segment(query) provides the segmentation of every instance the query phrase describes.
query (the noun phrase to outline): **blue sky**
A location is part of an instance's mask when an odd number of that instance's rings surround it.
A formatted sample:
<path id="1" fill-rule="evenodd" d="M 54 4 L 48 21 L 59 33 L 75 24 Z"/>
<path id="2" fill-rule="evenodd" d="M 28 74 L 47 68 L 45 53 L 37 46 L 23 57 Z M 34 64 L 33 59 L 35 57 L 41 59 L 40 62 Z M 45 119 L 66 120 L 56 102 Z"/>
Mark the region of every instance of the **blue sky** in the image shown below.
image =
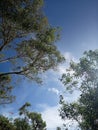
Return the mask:
<path id="1" fill-rule="evenodd" d="M 82 55 L 85 50 L 93 50 L 98 48 L 98 0 L 45 0 L 44 11 L 49 20 L 49 23 L 53 26 L 58 26 L 62 28 L 60 41 L 56 43 L 58 47 L 58 48 L 66 58 L 67 59 L 67 63 L 72 59 L 76 60 L 77 61 Z M 1 108 L 1 113 L 2 113 L 9 116 L 17 116 L 17 109 L 27 101 L 31 103 L 32 104 L 32 108 L 31 109 L 38 112 L 41 112 L 44 120 L 46 120 L 47 124 L 48 130 L 54 130 L 57 126 L 61 126 L 62 125 L 62 121 L 61 121 L 59 116 L 58 115 L 58 110 L 59 106 L 58 101 L 59 103 L 59 97 L 60 93 L 64 90 L 64 88 L 60 81 L 58 80 L 63 72 L 65 72 L 66 66 L 67 65 L 62 65 L 58 66 L 58 71 L 49 71 L 42 76 L 43 80 L 43 85 L 39 85 L 31 81 L 22 81 L 22 83 L 21 84 L 17 84 L 17 86 L 14 91 L 14 94 L 17 95 L 16 101 L 13 103 Z M 76 91 L 73 95 L 68 94 L 66 91 L 65 95 L 65 99 L 69 101 L 71 101 L 77 98 L 78 94 Z M 13 112 L 14 114 L 12 115 L 8 112 Z M 72 127 L 71 130 L 77 129 Z"/>

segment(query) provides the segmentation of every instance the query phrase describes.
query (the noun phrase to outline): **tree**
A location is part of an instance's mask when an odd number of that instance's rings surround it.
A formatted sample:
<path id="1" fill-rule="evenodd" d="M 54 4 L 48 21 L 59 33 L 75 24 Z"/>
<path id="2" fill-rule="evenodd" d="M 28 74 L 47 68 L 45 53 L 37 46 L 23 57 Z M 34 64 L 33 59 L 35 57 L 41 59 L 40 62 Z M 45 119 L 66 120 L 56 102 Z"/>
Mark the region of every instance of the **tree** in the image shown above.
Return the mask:
<path id="1" fill-rule="evenodd" d="M 11 96 L 11 92 L 13 88 L 10 83 L 11 79 L 9 76 L 2 76 L 0 79 L 0 104 L 4 104 L 11 103 L 15 98 L 12 94 Z"/>
<path id="2" fill-rule="evenodd" d="M 55 45 L 56 40 L 59 39 L 59 32 L 58 28 L 55 28 L 50 26 L 46 17 L 44 14 L 43 9 L 43 0 L 9 0 L 1 0 L 0 3 L 0 64 L 8 68 L 5 72 L 4 69 L 0 70 L 0 80 L 4 77 L 10 76 L 11 80 L 14 80 L 13 76 L 18 75 L 16 76 L 26 77 L 33 80 L 37 82 L 41 82 L 40 78 L 40 74 L 43 72 L 47 71 L 48 69 L 52 69 L 57 66 L 57 64 L 63 61 L 64 59 L 60 53 Z M 6 103 L 10 102 L 5 98 L 3 99 L 7 101 L 4 103 Z M 0 83 L 0 90 L 2 88 Z M 10 94 L 8 98 L 10 99 Z M 4 86 L 6 88 L 5 83 Z"/>
<path id="3" fill-rule="evenodd" d="M 63 96 L 60 97 L 60 102 L 61 106 L 60 111 L 60 115 L 62 118 L 63 119 L 67 119 L 76 120 L 78 123 L 80 128 L 84 130 L 89 130 L 87 129 L 94 130 L 98 130 L 98 121 L 97 123 L 98 115 L 98 50 L 92 51 L 91 50 L 87 52 L 84 52 L 84 56 L 81 58 L 80 59 L 79 63 L 77 63 L 71 62 L 67 73 L 63 75 L 61 80 L 64 84 L 66 86 L 67 90 L 71 89 L 76 88 L 79 90 L 80 90 L 81 94 L 78 100 L 74 102 L 71 103 L 65 102 Z"/>
<path id="4" fill-rule="evenodd" d="M 14 119 L 12 118 L 10 119 L 2 115 L 0 115 L 0 130 L 46 130 L 46 122 L 44 121 L 43 120 L 40 113 L 35 112 L 31 112 L 26 109 L 30 106 L 30 102 L 29 104 L 28 102 L 24 104 L 19 110 L 19 115 L 18 117 Z M 22 118 L 21 116 L 22 114 Z"/>
<path id="5" fill-rule="evenodd" d="M 56 130 L 61 130 L 61 128 L 59 127 L 57 127 Z"/>
<path id="6" fill-rule="evenodd" d="M 14 121 L 15 130 L 31 130 L 31 128 L 29 122 L 28 123 L 25 119 L 21 118 L 16 118 Z"/>
<path id="7" fill-rule="evenodd" d="M 26 117 L 27 115 L 28 117 L 28 112 L 27 108 L 31 106 L 32 105 L 28 102 L 26 102 L 19 110 L 19 115 L 24 115 L 25 119 Z"/>
<path id="8" fill-rule="evenodd" d="M 40 113 L 34 112 L 30 112 L 28 116 L 29 118 L 30 120 L 31 118 L 32 128 L 34 130 L 46 130 L 46 122 L 44 121 L 43 120 Z"/>
<path id="9" fill-rule="evenodd" d="M 0 130 L 15 130 L 14 125 L 10 122 L 8 118 L 1 115 L 0 116 Z"/>
<path id="10" fill-rule="evenodd" d="M 28 102 L 24 104 L 19 110 L 19 114 L 24 116 L 24 118 L 16 118 L 14 121 L 15 127 L 16 125 L 16 130 L 45 130 L 46 128 L 46 122 L 44 121 L 43 120 L 40 113 L 34 112 L 29 112 L 27 109 L 30 105 L 31 107 L 30 102 L 29 104 Z"/>

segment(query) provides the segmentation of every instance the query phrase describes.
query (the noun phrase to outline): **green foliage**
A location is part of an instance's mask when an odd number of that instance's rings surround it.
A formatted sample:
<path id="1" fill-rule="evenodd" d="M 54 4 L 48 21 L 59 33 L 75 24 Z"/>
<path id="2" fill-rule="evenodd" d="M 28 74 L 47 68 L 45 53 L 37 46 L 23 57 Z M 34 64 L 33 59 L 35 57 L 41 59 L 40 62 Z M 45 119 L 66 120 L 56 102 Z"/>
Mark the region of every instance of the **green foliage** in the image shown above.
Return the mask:
<path id="1" fill-rule="evenodd" d="M 14 121 L 14 125 L 16 129 L 17 130 L 31 130 L 29 123 L 24 119 L 20 118 L 16 118 Z"/>
<path id="2" fill-rule="evenodd" d="M 0 130 L 15 130 L 14 125 L 10 122 L 8 118 L 1 115 L 0 116 Z"/>
<path id="3" fill-rule="evenodd" d="M 28 113 L 28 112 L 27 108 L 31 106 L 31 104 L 27 102 L 19 109 L 19 114 L 22 115 L 26 116 Z"/>
<path id="4" fill-rule="evenodd" d="M 45 130 L 46 128 L 46 122 L 42 120 L 41 114 L 34 112 L 30 112 L 28 115 L 29 119 L 31 119 L 32 127 L 33 130 Z"/>
<path id="5" fill-rule="evenodd" d="M 57 127 L 56 130 L 61 130 L 61 128 L 59 127 Z"/>
<path id="6" fill-rule="evenodd" d="M 26 77 L 35 81 L 38 83 L 41 83 L 41 74 L 49 69 L 53 69 L 60 63 L 64 60 L 63 56 L 60 53 L 55 44 L 55 43 L 59 38 L 59 28 L 53 27 L 49 25 L 47 17 L 44 15 L 43 8 L 43 4 L 44 4 L 43 0 L 16 0 L 1 0 L 0 3 L 0 64 L 4 64 L 4 68 L 7 64 L 9 64 L 9 68 L 5 71 L 1 70 L 0 75 L 0 79 L 4 76 L 9 76 L 12 80 L 12 76 L 15 75 L 23 77 Z"/>
<path id="7" fill-rule="evenodd" d="M 4 104 L 11 103 L 15 98 L 15 97 L 11 95 L 11 92 L 13 88 L 10 84 L 11 80 L 12 79 L 8 76 L 1 76 L 0 79 L 0 104 Z"/>
<path id="8" fill-rule="evenodd" d="M 70 103 L 65 102 L 62 95 L 60 98 L 60 102 L 61 106 L 60 111 L 60 115 L 62 118 L 63 119 L 67 119 L 76 120 L 78 123 L 80 128 L 84 130 L 90 129 L 93 130 L 97 130 L 98 128 L 97 123 L 96 125 L 96 121 L 98 118 L 98 50 L 92 51 L 91 50 L 89 51 L 84 53 L 84 56 L 81 58 L 80 59 L 79 63 L 77 63 L 71 62 L 70 67 L 71 72 L 73 71 L 73 73 L 68 72 L 70 73 L 70 75 L 67 74 L 63 75 L 61 81 L 64 83 L 65 87 L 71 86 L 70 89 L 73 89 L 73 87 L 77 89 L 81 92 L 81 94 L 78 100 L 78 101 Z M 72 83 L 77 80 L 78 81 L 76 85 L 72 84 Z M 68 79 L 71 74 L 71 80 L 69 82 Z"/>
<path id="9" fill-rule="evenodd" d="M 26 102 L 28 103 L 26 103 L 19 109 L 19 117 L 18 117 L 14 119 L 12 118 L 10 122 L 10 119 L 4 116 L 0 115 L 0 130 L 46 130 L 46 123 L 47 122 L 43 121 L 41 114 L 36 112 L 31 112 L 27 110 L 29 109 L 27 109 L 30 105 L 30 103 Z M 20 112 L 21 112 L 23 113 L 20 114 Z M 21 116 L 22 114 L 22 118 Z"/>
<path id="10" fill-rule="evenodd" d="M 23 119 L 19 118 L 15 119 L 14 123 L 15 121 L 15 125 L 17 125 L 17 130 L 18 130 L 20 126 L 21 129 L 19 130 L 23 129 L 24 130 L 45 130 L 46 128 L 46 122 L 44 121 L 43 120 L 40 113 L 34 112 L 30 112 L 28 111 L 28 107 L 32 106 L 31 105 L 30 103 L 26 102 L 19 110 L 19 114 L 24 116 L 24 118 Z"/>

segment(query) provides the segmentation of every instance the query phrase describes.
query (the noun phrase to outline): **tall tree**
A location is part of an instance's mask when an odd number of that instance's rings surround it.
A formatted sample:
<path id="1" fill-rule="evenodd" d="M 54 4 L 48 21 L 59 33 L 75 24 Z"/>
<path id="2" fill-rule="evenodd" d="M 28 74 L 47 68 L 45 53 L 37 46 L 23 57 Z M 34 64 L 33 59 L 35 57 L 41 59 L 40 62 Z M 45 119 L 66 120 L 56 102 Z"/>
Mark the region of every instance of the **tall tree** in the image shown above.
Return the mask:
<path id="1" fill-rule="evenodd" d="M 28 107 L 30 106 L 30 103 L 26 103 L 19 109 L 19 113 L 20 115 L 18 117 L 13 119 L 13 118 L 10 119 L 4 116 L 0 115 L 0 130 L 46 130 L 46 122 L 44 121 L 43 120 L 40 113 L 34 112 L 32 112 L 28 111 Z M 21 116 L 22 113 L 22 118 Z"/>
<path id="2" fill-rule="evenodd" d="M 76 89 L 80 90 L 81 94 L 77 102 L 68 103 L 65 101 L 64 100 L 62 96 L 61 96 L 60 100 L 61 106 L 62 104 L 60 111 L 60 115 L 62 118 L 63 119 L 69 119 L 76 120 L 78 123 L 80 128 L 84 130 L 89 130 L 87 129 L 94 130 L 98 130 L 98 50 L 92 51 L 91 50 L 87 52 L 84 52 L 84 56 L 81 58 L 80 59 L 79 63 L 77 63 L 71 62 L 67 73 L 63 75 L 61 81 L 63 82 L 67 89 L 68 90 L 78 88 Z"/>
<path id="3" fill-rule="evenodd" d="M 13 124 L 14 123 L 11 123 L 7 117 L 0 115 L 0 130 L 15 130 L 15 128 Z"/>
<path id="4" fill-rule="evenodd" d="M 32 126 L 31 126 L 33 130 L 46 130 L 46 123 L 47 122 L 43 121 L 41 114 L 36 112 L 30 112 L 28 116 L 30 117 L 28 118 L 32 120 L 31 121 Z"/>
<path id="5" fill-rule="evenodd" d="M 41 114 L 36 112 L 29 112 L 28 109 L 29 105 L 30 107 L 30 102 L 29 104 L 28 102 L 24 104 L 19 110 L 19 114 L 24 116 L 24 118 L 16 118 L 14 121 L 15 127 L 16 125 L 16 130 L 45 130 L 46 128 L 46 123 L 47 122 L 43 121 Z"/>
<path id="6" fill-rule="evenodd" d="M 49 69 L 53 69 L 59 63 L 63 61 L 64 59 L 58 50 L 55 44 L 56 40 L 59 39 L 59 29 L 54 27 L 51 27 L 51 25 L 49 25 L 48 20 L 44 14 L 43 9 L 43 0 L 1 0 L 0 3 L 0 65 L 4 65 L 2 71 L 0 68 L 0 78 L 1 80 L 3 76 L 7 77 L 8 75 L 13 81 L 12 77 L 15 75 L 23 77 L 26 77 L 33 80 L 37 82 L 40 82 L 40 75 L 41 73 L 46 71 Z M 6 66 L 8 68 L 5 70 Z M 0 90 L 1 88 L 1 83 L 0 85 Z"/>
<path id="7" fill-rule="evenodd" d="M 29 122 L 26 122 L 28 121 L 23 118 L 16 118 L 14 121 L 15 130 L 32 130 L 30 126 Z"/>

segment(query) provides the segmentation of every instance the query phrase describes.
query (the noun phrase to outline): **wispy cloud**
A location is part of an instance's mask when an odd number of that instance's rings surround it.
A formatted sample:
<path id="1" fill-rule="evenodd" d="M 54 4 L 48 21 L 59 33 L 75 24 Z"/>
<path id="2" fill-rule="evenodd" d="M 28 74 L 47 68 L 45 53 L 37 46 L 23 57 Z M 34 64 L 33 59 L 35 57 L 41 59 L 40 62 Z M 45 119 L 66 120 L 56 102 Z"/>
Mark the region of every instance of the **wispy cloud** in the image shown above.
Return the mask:
<path id="1" fill-rule="evenodd" d="M 71 60 L 76 61 L 78 60 L 73 56 L 74 55 L 70 52 L 66 52 L 63 54 L 66 60 L 66 62 L 70 62 Z"/>
<path id="2" fill-rule="evenodd" d="M 65 90 L 62 94 L 64 98 L 65 102 L 70 102 L 68 103 L 72 102 L 77 101 L 77 100 L 79 97 L 81 93 L 79 90 L 76 90 L 70 93 L 69 91 Z"/>
<path id="3" fill-rule="evenodd" d="M 66 70 L 69 66 L 69 64 L 71 61 L 78 62 L 78 59 L 75 58 L 71 52 L 66 52 L 63 54 L 66 60 L 65 63 L 59 65 L 57 69 L 58 69 L 58 72 L 56 72 L 60 75 L 63 75 L 61 74 L 66 73 Z"/>
<path id="4" fill-rule="evenodd" d="M 66 73 L 66 65 L 64 64 L 60 65 L 58 67 L 58 74 L 61 75 L 64 73 Z"/>
<path id="5" fill-rule="evenodd" d="M 57 95 L 61 94 L 59 93 L 61 92 L 57 89 L 53 87 L 54 88 L 48 88 L 48 91 L 53 93 Z"/>

